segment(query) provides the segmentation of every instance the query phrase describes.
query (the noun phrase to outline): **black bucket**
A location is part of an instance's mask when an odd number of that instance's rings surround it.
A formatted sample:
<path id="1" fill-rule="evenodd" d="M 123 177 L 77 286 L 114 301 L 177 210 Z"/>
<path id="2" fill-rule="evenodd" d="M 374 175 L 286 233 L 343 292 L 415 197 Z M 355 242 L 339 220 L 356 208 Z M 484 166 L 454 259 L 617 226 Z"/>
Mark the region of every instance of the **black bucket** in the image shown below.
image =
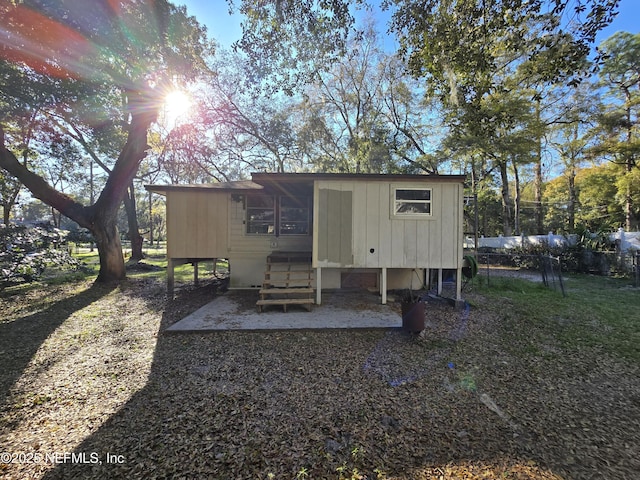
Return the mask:
<path id="1" fill-rule="evenodd" d="M 425 303 L 420 300 L 412 302 L 408 301 L 401 303 L 402 321 L 402 328 L 407 331 L 415 333 L 421 332 L 425 327 Z"/>

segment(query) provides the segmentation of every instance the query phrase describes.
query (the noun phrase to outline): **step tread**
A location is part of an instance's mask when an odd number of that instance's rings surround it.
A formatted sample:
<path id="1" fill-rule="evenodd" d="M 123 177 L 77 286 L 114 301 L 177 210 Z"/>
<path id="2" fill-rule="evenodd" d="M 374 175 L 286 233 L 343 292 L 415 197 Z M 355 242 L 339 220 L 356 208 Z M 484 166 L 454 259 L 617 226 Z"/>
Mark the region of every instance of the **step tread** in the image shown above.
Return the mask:
<path id="1" fill-rule="evenodd" d="M 282 288 L 274 287 L 276 288 L 263 288 L 258 292 L 261 294 L 295 294 L 310 293 L 314 293 L 314 288 L 304 287 Z"/>
<path id="2" fill-rule="evenodd" d="M 270 288 L 264 288 L 260 289 L 260 294 L 273 293 L 313 293 L 314 289 L 310 287 L 301 287 L 283 288 L 274 287 Z"/>
<path id="3" fill-rule="evenodd" d="M 258 300 L 255 305 L 274 305 L 295 304 L 311 304 L 315 303 L 314 299 L 310 298 L 284 298 L 280 299 L 270 299 Z"/>

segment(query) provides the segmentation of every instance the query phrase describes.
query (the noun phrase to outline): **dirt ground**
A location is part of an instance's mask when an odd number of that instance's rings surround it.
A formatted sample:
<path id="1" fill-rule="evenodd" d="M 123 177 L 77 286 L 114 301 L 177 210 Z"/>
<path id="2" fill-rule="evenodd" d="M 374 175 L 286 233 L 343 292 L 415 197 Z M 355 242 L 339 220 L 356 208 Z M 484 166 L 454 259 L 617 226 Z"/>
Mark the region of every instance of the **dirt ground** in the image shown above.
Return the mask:
<path id="1" fill-rule="evenodd" d="M 476 292 L 465 295 L 471 307 L 456 311 L 445 302 L 433 301 L 427 305 L 426 329 L 419 336 L 396 330 L 287 331 L 168 334 L 165 329 L 212 298 L 212 288 L 182 289 L 175 300 L 166 299 L 164 285 L 152 280 L 132 280 L 121 288 L 98 287 L 87 283 L 42 288 L 0 298 L 0 332 L 0 477 L 9 479 L 130 478 L 297 479 L 465 479 L 469 478 L 552 479 L 632 479 L 640 469 L 640 387 L 638 366 L 606 355 L 596 346 L 568 351 L 551 336 L 535 346 L 527 343 L 527 331 L 513 335 L 517 319 L 508 318 L 509 304 L 493 305 Z"/>

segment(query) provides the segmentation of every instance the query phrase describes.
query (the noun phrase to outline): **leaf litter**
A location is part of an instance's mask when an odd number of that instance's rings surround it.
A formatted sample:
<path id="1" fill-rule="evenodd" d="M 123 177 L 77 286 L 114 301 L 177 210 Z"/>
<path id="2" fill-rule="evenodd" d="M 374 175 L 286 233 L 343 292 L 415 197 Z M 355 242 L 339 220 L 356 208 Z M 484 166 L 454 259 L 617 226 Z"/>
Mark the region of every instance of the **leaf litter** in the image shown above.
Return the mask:
<path id="1" fill-rule="evenodd" d="M 606 355 L 594 347 L 569 352 L 551 339 L 545 349 L 517 348 L 527 337 L 504 329 L 503 314 L 478 294 L 470 294 L 474 307 L 460 312 L 439 301 L 427 304 L 426 328 L 419 336 L 395 330 L 232 332 L 165 335 L 164 329 L 211 299 L 212 286 L 182 290 L 172 302 L 165 297 L 163 285 L 152 280 L 130 280 L 125 286 L 112 290 L 77 284 L 3 295 L 0 352 L 3 367 L 0 377 L 0 446 L 17 460 L 0 464 L 1 478 L 193 478 L 236 479 L 303 478 L 432 479 L 497 478 L 532 479 L 632 478 L 640 468 L 640 392 L 637 366 Z M 34 462 L 22 457 L 66 452 L 85 453 L 89 461 Z"/>

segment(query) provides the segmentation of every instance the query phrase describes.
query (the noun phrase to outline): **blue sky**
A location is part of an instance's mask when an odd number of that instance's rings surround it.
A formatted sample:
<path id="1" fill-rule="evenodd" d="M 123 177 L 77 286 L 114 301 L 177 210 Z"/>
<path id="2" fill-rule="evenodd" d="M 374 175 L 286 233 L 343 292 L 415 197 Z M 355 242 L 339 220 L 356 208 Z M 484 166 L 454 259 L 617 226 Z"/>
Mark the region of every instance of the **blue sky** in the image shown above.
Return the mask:
<path id="1" fill-rule="evenodd" d="M 224 47 L 229 47 L 232 43 L 240 38 L 241 32 L 240 24 L 242 16 L 238 15 L 230 16 L 228 12 L 228 3 L 223 0 L 175 0 L 176 4 L 186 5 L 188 13 L 196 17 L 199 21 L 207 26 L 210 37 L 214 38 Z M 636 34 L 640 32 L 640 0 L 620 0 L 619 13 L 613 23 L 599 34 L 596 41 L 596 45 L 618 31 L 625 31 Z M 386 25 L 381 27 L 386 32 Z"/>

